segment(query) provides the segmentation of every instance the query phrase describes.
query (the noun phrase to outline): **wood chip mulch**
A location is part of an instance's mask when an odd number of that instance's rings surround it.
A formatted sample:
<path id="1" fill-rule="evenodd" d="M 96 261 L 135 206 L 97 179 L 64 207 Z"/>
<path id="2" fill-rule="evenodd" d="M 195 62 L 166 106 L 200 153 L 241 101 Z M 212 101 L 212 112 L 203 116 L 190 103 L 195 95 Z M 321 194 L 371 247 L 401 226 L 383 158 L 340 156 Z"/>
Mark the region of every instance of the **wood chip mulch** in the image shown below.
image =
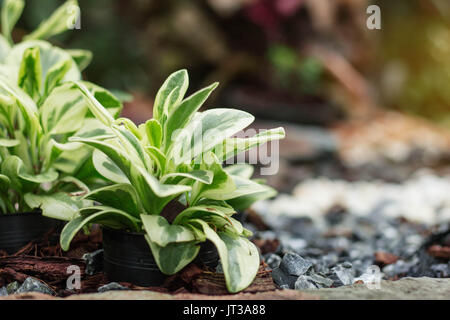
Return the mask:
<path id="1" fill-rule="evenodd" d="M 68 252 L 63 252 L 51 233 L 45 236 L 41 241 L 32 241 L 12 256 L 0 251 L 0 287 L 15 281 L 22 282 L 28 277 L 33 277 L 45 283 L 60 297 L 64 297 L 77 294 L 98 292 L 99 287 L 111 282 L 102 272 L 91 275 L 85 274 L 85 261 L 81 259 L 84 253 L 92 252 L 101 248 L 101 230 L 94 230 L 88 235 L 78 234 L 72 243 L 71 248 Z M 229 294 L 226 288 L 223 274 L 218 274 L 207 268 L 192 263 L 177 274 L 169 277 L 161 287 L 141 287 L 128 283 L 120 282 L 121 285 L 131 290 L 147 290 L 177 295 L 182 294 L 199 294 L 216 296 Z M 266 266 L 263 262 L 254 281 L 243 293 L 256 293 L 272 291 L 276 289 L 270 273 L 266 270 Z M 79 266 L 81 278 L 81 289 L 74 291 L 66 289 L 66 283 L 68 276 L 66 268 L 71 265 Z"/>

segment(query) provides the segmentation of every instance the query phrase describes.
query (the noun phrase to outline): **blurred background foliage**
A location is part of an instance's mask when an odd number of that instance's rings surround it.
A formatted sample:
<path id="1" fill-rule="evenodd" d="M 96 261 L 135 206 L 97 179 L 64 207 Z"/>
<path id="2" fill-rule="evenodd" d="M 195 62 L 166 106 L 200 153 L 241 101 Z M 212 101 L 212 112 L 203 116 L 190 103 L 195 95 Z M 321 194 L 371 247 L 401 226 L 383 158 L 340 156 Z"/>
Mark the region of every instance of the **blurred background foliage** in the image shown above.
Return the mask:
<path id="1" fill-rule="evenodd" d="M 108 88 L 131 92 L 135 100 L 126 106 L 125 112 L 139 123 L 150 116 L 153 97 L 164 78 L 175 69 L 186 68 L 190 71 L 192 90 L 217 79 L 222 83 L 209 105 L 245 108 L 262 118 L 310 124 L 326 125 L 346 116 L 359 116 L 374 108 L 391 108 L 423 116 L 450 127 L 450 2 L 446 0 L 398 0 L 394 1 L 344 0 L 145 0 L 79 0 L 82 11 L 81 29 L 66 33 L 53 40 L 58 44 L 72 48 L 85 48 L 94 52 L 94 60 L 84 74 L 88 79 Z M 60 0 L 28 0 L 14 38 L 19 39 L 64 1 Z M 367 30 L 366 25 L 366 7 L 374 2 L 381 7 L 382 30 Z"/>

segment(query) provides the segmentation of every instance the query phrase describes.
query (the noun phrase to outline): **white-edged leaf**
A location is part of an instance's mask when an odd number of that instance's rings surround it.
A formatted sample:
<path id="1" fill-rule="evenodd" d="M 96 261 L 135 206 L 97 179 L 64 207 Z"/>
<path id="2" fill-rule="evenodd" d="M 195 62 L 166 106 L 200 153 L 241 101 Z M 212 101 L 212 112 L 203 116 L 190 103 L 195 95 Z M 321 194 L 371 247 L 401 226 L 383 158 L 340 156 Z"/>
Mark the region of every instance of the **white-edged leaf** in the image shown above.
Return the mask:
<path id="1" fill-rule="evenodd" d="M 243 178 L 250 179 L 252 176 L 254 172 L 254 168 L 252 165 L 244 163 L 240 163 L 232 165 L 225 167 L 223 169 L 231 175 L 238 176 Z"/>
<path id="2" fill-rule="evenodd" d="M 217 144 L 221 143 L 227 138 L 235 134 L 249 125 L 254 121 L 254 117 L 250 114 L 246 112 L 234 109 L 230 109 L 214 108 L 198 114 L 194 120 L 185 128 L 185 132 L 179 136 L 173 144 L 171 150 L 169 150 L 171 156 L 177 164 L 182 163 L 190 163 L 191 159 L 194 159 L 201 154 L 209 151 L 214 148 Z"/>
<path id="3" fill-rule="evenodd" d="M 0 63 L 3 63 L 5 59 L 9 53 L 11 49 L 11 46 L 3 35 L 0 35 Z"/>
<path id="4" fill-rule="evenodd" d="M 282 139 L 286 136 L 283 127 L 273 129 L 267 130 L 248 138 L 228 138 L 214 147 L 214 151 L 219 160 L 224 161 L 239 154 L 252 148 L 270 141 Z"/>
<path id="5" fill-rule="evenodd" d="M 194 204 L 201 199 L 204 198 L 216 200 L 228 200 L 228 195 L 236 190 L 236 186 L 233 180 L 229 174 L 224 170 L 213 153 L 209 152 L 203 156 L 203 162 L 200 167 L 203 169 L 208 170 L 213 172 L 213 180 L 211 184 L 207 184 L 197 181 L 193 184 L 191 195 L 191 203 Z"/>
<path id="6" fill-rule="evenodd" d="M 93 163 L 96 170 L 104 177 L 113 182 L 118 183 L 130 183 L 127 177 L 113 161 L 107 156 L 102 152 L 96 149 L 95 149 L 92 156 Z"/>
<path id="7" fill-rule="evenodd" d="M 164 111 L 164 106 L 170 106 L 177 105 L 183 98 L 188 88 L 189 82 L 187 71 L 184 69 L 175 72 L 170 75 L 165 81 L 159 90 L 156 96 L 154 104 L 153 113 L 153 117 L 158 120 L 160 124 L 164 124 L 162 120 L 165 113 L 168 114 L 168 110 Z M 171 96 L 169 101 L 167 101 L 169 96 L 172 92 L 174 92 Z"/>
<path id="8" fill-rule="evenodd" d="M 180 225 L 170 224 L 164 217 L 157 215 L 146 215 L 142 214 L 141 217 L 142 223 L 147 235 L 151 241 L 157 244 L 162 247 L 164 247 L 171 243 L 190 242 L 196 240 L 194 235 L 190 229 L 184 226 Z"/>
<path id="9" fill-rule="evenodd" d="M 20 141 L 15 139 L 8 139 L 0 138 L 0 147 L 12 147 L 16 146 L 20 144 Z"/>
<path id="10" fill-rule="evenodd" d="M 75 84 L 81 91 L 86 99 L 88 103 L 88 106 L 90 110 L 98 120 L 99 120 L 105 125 L 109 127 L 113 124 L 114 120 L 113 116 L 108 112 L 104 106 L 100 103 L 83 83 L 79 82 L 75 82 Z"/>
<path id="11" fill-rule="evenodd" d="M 39 101 L 41 93 L 42 81 L 42 67 L 40 59 L 40 52 L 39 48 L 35 47 L 30 47 L 24 52 L 20 67 L 18 79 L 18 83 L 19 87 L 27 93 L 35 102 Z"/>
<path id="12" fill-rule="evenodd" d="M 47 83 L 48 76 L 51 75 L 55 68 L 59 66 L 66 61 L 71 61 L 70 69 L 65 72 L 62 81 L 77 81 L 81 79 L 81 74 L 76 64 L 68 53 L 62 49 L 52 45 L 45 41 L 36 40 L 32 41 L 24 41 L 14 46 L 10 51 L 4 62 L 7 65 L 11 66 L 11 74 L 8 75 L 11 82 L 17 83 L 18 81 L 19 72 L 23 56 L 25 51 L 30 48 L 39 48 L 42 73 L 42 84 Z"/>
<path id="13" fill-rule="evenodd" d="M 161 178 L 161 182 L 165 183 L 166 182 L 170 184 L 177 183 L 183 178 L 187 178 L 196 181 L 206 184 L 211 184 L 213 180 L 214 174 L 212 171 L 206 170 L 192 170 L 194 171 L 186 172 L 178 172 L 167 174 L 162 177 Z"/>
<path id="14" fill-rule="evenodd" d="M 58 8 L 58 9 L 54 11 L 52 15 L 41 23 L 35 31 L 28 35 L 23 38 L 26 40 L 47 39 L 53 36 L 74 28 L 80 16 L 80 9 L 76 0 L 68 0 Z"/>
<path id="15" fill-rule="evenodd" d="M 82 71 L 91 63 L 93 55 L 91 51 L 80 49 L 67 49 L 66 52 L 68 52 L 71 56 L 78 66 L 79 70 Z"/>
<path id="16" fill-rule="evenodd" d="M 163 138 L 163 145 L 166 151 L 170 148 L 170 146 L 176 139 L 177 132 L 185 127 L 189 122 L 202 105 L 207 99 L 211 93 L 218 85 L 218 83 L 213 83 L 213 84 L 196 92 L 181 102 L 169 115 L 167 122 L 164 124 L 163 129 L 164 133 Z"/>
<path id="17" fill-rule="evenodd" d="M 231 208 L 214 205 L 198 205 L 189 207 L 184 210 L 180 213 L 177 216 L 173 222 L 173 224 L 183 224 L 193 219 L 201 219 L 203 220 L 210 216 L 218 216 L 227 220 L 229 220 L 229 216 L 235 212 L 235 210 Z"/>
<path id="18" fill-rule="evenodd" d="M 25 4 L 25 0 L 3 0 L 1 15 L 1 26 L 3 35 L 11 42 L 12 42 L 11 38 L 11 34 L 14 27 L 21 15 Z"/>
<path id="19" fill-rule="evenodd" d="M 118 228 L 122 227 L 129 228 L 134 231 L 138 231 L 139 229 L 138 222 L 140 221 L 129 214 L 123 211 L 112 208 L 105 208 L 107 209 L 85 216 L 80 216 L 75 218 L 67 223 L 61 232 L 60 241 L 61 248 L 66 251 L 70 248 L 70 243 L 75 235 L 79 231 L 86 225 L 96 223 L 104 225 L 110 227 L 114 227 Z"/>
<path id="20" fill-rule="evenodd" d="M 162 247 L 155 243 L 150 240 L 146 233 L 145 237 L 151 249 L 153 255 L 158 266 L 162 273 L 169 275 L 175 274 L 181 270 L 187 265 L 195 259 L 201 247 L 195 243 L 197 242 L 175 243 L 171 243 L 163 247 Z"/>
<path id="21" fill-rule="evenodd" d="M 162 128 L 160 123 L 155 119 L 151 119 L 145 122 L 145 131 L 148 143 L 151 144 L 149 145 L 158 149 L 161 147 L 162 139 Z"/>
<path id="22" fill-rule="evenodd" d="M 122 184 L 115 184 L 94 190 L 85 196 L 84 198 L 98 202 L 105 206 L 116 208 L 128 213 L 138 218 L 142 210 L 140 203 L 135 190 L 130 184 L 120 183 Z"/>
<path id="23" fill-rule="evenodd" d="M 206 222 L 196 219 L 189 222 L 202 227 L 207 239 L 214 243 L 218 251 L 224 273 L 227 288 L 229 292 L 234 293 L 241 291 L 250 285 L 253 281 L 257 273 L 260 263 L 260 259 L 258 251 L 254 244 L 247 239 L 238 236 L 234 237 L 226 233 L 222 232 L 216 233 Z"/>
<path id="24" fill-rule="evenodd" d="M 33 209 L 36 208 L 40 208 L 43 215 L 52 218 L 60 220 L 68 221 L 72 220 L 75 216 L 80 207 L 84 204 L 82 201 L 73 199 L 65 193 L 61 192 L 50 195 L 38 195 L 30 193 L 27 193 L 24 198 L 28 206 Z"/>

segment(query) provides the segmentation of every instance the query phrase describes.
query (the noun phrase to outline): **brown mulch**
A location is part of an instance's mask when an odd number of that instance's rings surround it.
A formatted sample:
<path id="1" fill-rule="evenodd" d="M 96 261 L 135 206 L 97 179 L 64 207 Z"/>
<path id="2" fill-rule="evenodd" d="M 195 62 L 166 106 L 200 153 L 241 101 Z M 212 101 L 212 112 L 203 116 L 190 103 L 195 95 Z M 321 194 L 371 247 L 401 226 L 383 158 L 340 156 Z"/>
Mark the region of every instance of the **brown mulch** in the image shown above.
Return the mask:
<path id="1" fill-rule="evenodd" d="M 450 259 L 450 246 L 433 245 L 428 248 L 428 254 L 436 258 L 446 259 Z"/>
<path id="2" fill-rule="evenodd" d="M 379 251 L 375 252 L 375 264 L 376 264 L 381 267 L 383 267 L 387 265 L 392 264 L 398 261 L 400 257 L 396 256 L 397 255 L 392 254 L 382 251 Z"/>
<path id="3" fill-rule="evenodd" d="M 12 255 L 0 252 L 0 287 L 14 281 L 22 282 L 28 277 L 33 277 L 45 283 L 54 291 L 57 296 L 64 297 L 76 294 L 93 293 L 98 292 L 99 287 L 111 282 L 103 272 L 92 275 L 85 274 L 85 261 L 81 259 L 82 255 L 102 248 L 102 239 L 100 229 L 93 229 L 89 235 L 78 233 L 72 242 L 70 250 L 66 252 L 61 249 L 54 231 L 47 234 L 40 240 L 31 242 Z M 131 290 L 147 290 L 176 295 L 181 294 L 200 294 L 217 296 L 228 294 L 223 274 L 216 273 L 208 268 L 192 263 L 178 273 L 168 278 L 161 287 L 142 287 L 120 281 L 121 285 Z M 249 293 L 269 292 L 276 289 L 269 271 L 265 270 L 267 266 L 263 263 L 253 283 L 242 292 Z M 81 289 L 74 291 L 66 289 L 66 282 L 69 275 L 66 268 L 71 265 L 75 265 L 80 268 L 81 284 Z M 278 239 L 271 242 L 256 244 L 264 251 L 270 251 L 272 247 L 278 246 Z"/>
<path id="4" fill-rule="evenodd" d="M 23 247 L 17 252 L 12 255 L 17 256 L 24 255 L 36 257 L 66 257 L 80 259 L 85 253 L 92 252 L 102 248 L 102 234 L 100 228 L 94 227 L 89 234 L 84 234 L 83 232 L 79 232 L 74 238 L 71 243 L 70 249 L 66 252 L 61 249 L 58 239 L 59 239 L 57 230 L 51 230 L 40 239 L 38 240 L 32 241 Z M 5 251 L 3 255 L 0 251 L 0 257 L 7 256 Z"/>

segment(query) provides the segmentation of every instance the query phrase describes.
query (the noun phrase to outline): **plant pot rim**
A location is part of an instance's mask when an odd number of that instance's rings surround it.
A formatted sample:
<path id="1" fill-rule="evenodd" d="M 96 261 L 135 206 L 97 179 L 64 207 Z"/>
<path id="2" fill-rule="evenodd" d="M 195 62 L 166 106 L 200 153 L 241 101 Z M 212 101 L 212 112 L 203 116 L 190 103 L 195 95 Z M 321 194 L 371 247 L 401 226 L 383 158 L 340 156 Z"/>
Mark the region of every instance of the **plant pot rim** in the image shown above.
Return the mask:
<path id="1" fill-rule="evenodd" d="M 30 211 L 13 213 L 0 214 L 0 219 L 3 218 L 12 217 L 29 216 L 42 215 L 42 210 L 37 208 Z"/>
<path id="2" fill-rule="evenodd" d="M 104 229 L 108 231 L 117 233 L 125 235 L 141 236 L 145 236 L 145 232 L 138 232 L 130 231 L 126 231 L 122 229 L 116 229 L 101 225 L 101 229 Z"/>

